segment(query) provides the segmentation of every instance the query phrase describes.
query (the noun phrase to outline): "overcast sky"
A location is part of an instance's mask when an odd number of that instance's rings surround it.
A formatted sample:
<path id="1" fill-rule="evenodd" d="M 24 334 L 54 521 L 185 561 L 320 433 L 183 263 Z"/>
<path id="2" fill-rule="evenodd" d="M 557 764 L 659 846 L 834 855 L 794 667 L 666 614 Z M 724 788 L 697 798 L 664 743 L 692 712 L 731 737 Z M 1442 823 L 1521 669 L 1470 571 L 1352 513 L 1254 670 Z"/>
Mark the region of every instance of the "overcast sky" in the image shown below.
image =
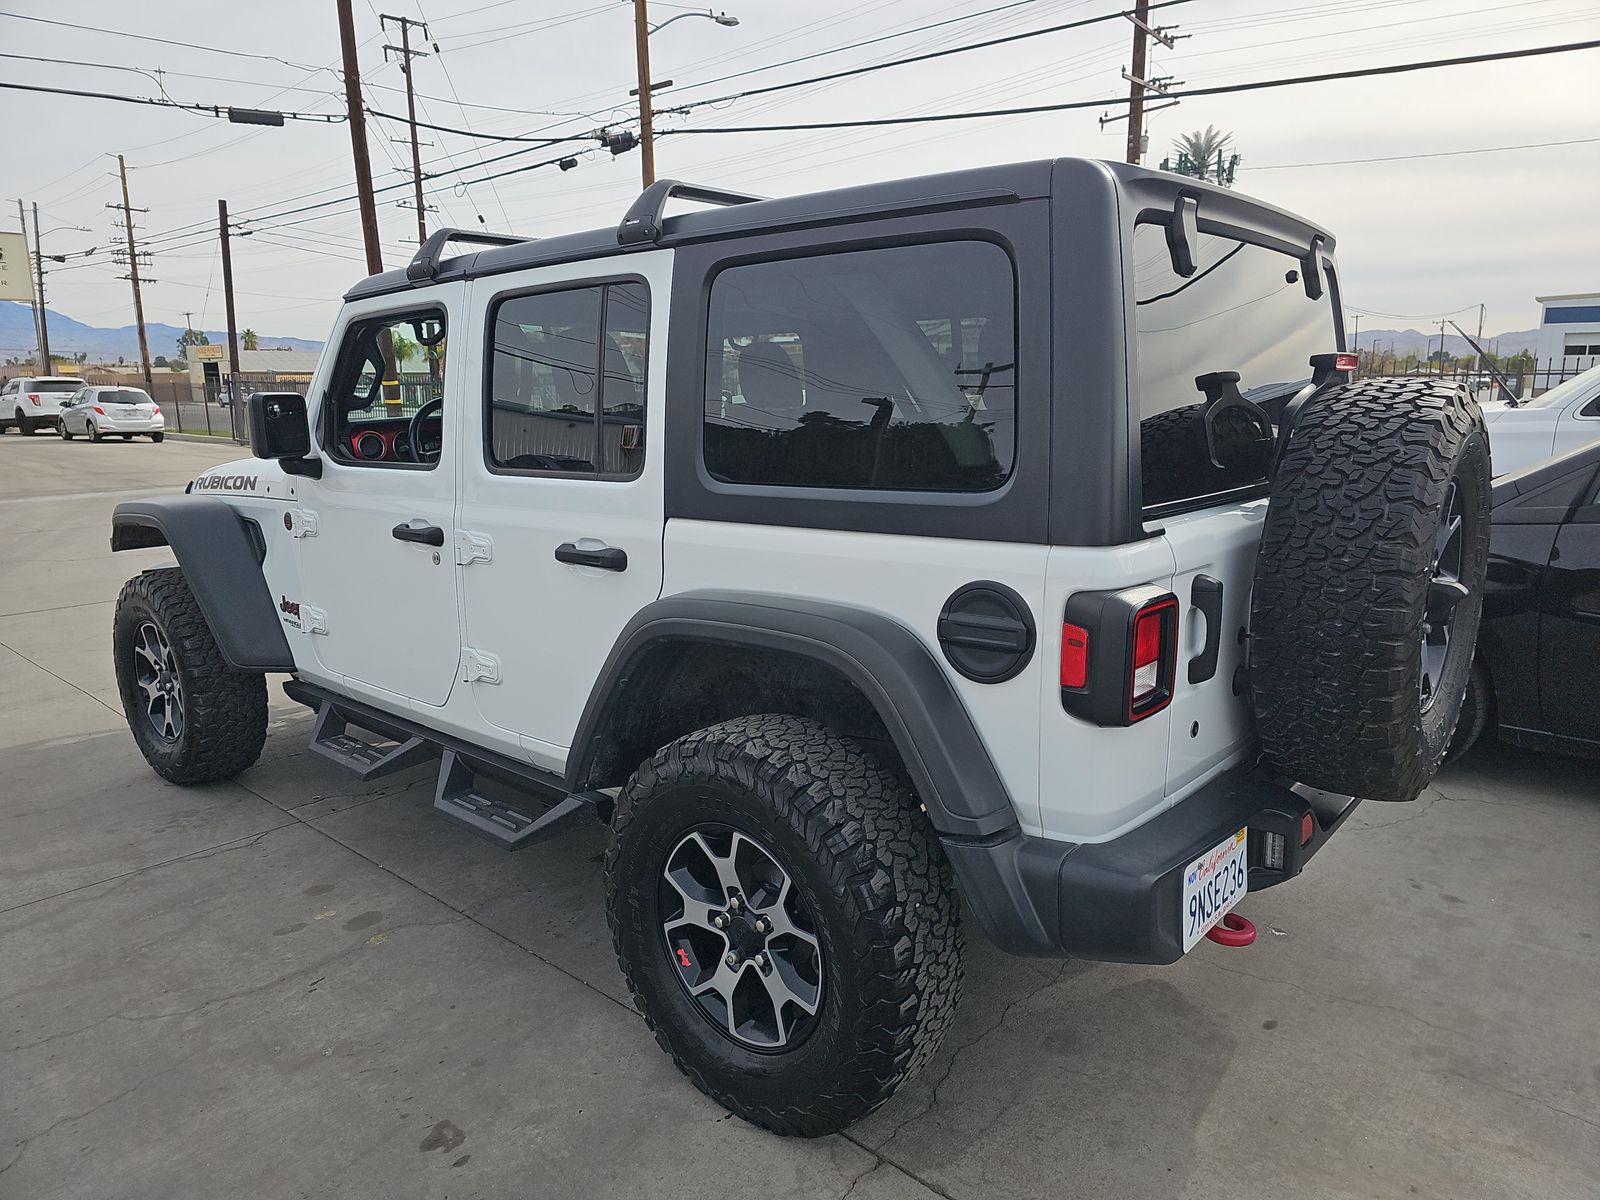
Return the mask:
<path id="1" fill-rule="evenodd" d="M 1158 164 L 1176 134 L 1212 124 L 1233 132 L 1243 159 L 1238 188 L 1327 224 L 1338 236 L 1346 303 L 1363 310 L 1362 327 L 1425 327 L 1428 317 L 1485 303 L 1490 334 L 1535 325 L 1535 295 L 1600 289 L 1595 213 L 1600 172 L 1600 50 L 1186 102 L 1151 117 L 1149 165 Z M 269 334 L 324 338 L 344 289 L 364 273 L 354 201 L 270 221 L 268 214 L 354 194 L 349 135 L 343 123 L 251 129 L 181 111 L 0 91 L 0 229 L 16 228 L 15 196 L 40 205 L 46 253 L 101 249 L 48 277 L 50 308 L 97 326 L 132 323 L 130 288 L 110 261 L 117 152 L 127 155 L 132 196 L 153 249 L 146 319 L 214 329 L 224 325 L 215 201 L 225 196 L 236 218 L 260 215 L 259 234 L 233 243 L 239 324 Z M 0 58 L 0 79 L 146 96 L 159 94 L 152 78 L 108 65 L 160 72 L 174 100 L 336 114 L 344 109 L 334 0 L 284 0 L 252 5 L 182 0 L 133 7 L 119 0 L 4 0 L 0 26 L 3 54 L 77 60 L 69 65 Z M 403 76 L 384 53 L 378 11 L 425 17 L 442 52 L 415 65 L 424 121 L 506 135 L 577 133 L 630 118 L 634 77 L 632 5 L 625 0 L 355 0 L 357 32 L 369 107 L 404 114 Z M 1198 86 L 1582 40 L 1600 37 L 1600 0 L 1193 0 L 1157 14 L 1188 37 L 1154 56 L 1154 71 Z M 925 32 L 715 83 L 717 78 L 998 6 L 1003 0 L 944 5 L 916 0 L 723 0 L 738 27 L 682 19 L 651 39 L 654 79 L 676 82 L 657 102 L 700 98 L 1115 11 L 1115 0 L 1036 0 Z M 1067 155 L 1121 158 L 1125 125 L 1099 126 L 1095 110 L 883 130 L 663 137 L 657 147 L 657 174 L 779 195 L 978 164 Z M 1131 27 L 1116 21 L 662 119 L 662 128 L 842 119 L 1058 102 L 1124 94 Z M 639 187 L 639 155 L 586 154 L 575 170 L 540 169 L 464 189 L 435 180 L 428 221 L 541 235 L 616 222 Z M 425 132 L 424 169 L 458 167 L 527 147 Z M 405 125 L 369 120 L 375 180 L 379 187 L 409 178 Z M 398 190 L 378 197 L 385 265 L 401 265 L 414 249 L 415 219 Z M 1332 166 L 1310 164 L 1577 140 L 1582 144 Z M 14 13 L 143 34 L 171 45 L 17 19 Z M 504 163 L 462 172 L 466 180 L 551 156 L 536 148 Z M 651 3 L 657 22 L 688 9 Z"/>

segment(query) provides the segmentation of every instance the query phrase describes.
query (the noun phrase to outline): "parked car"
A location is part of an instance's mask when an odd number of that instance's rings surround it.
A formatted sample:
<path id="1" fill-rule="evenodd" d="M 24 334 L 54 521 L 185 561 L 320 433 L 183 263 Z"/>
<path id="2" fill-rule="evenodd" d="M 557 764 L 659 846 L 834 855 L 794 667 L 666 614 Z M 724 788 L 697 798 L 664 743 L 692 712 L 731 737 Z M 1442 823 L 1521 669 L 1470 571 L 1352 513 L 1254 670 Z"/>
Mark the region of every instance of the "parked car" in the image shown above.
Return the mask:
<path id="1" fill-rule="evenodd" d="M 1125 165 L 1062 158 L 767 200 L 662 179 L 614 225 L 543 240 L 439 229 L 406 265 L 350 288 L 308 392 L 249 396 L 253 457 L 203 472 L 183 494 L 126 501 L 113 512 L 112 549 L 169 545 L 177 563 L 130 579 L 115 610 L 113 658 L 132 739 L 154 771 L 181 785 L 228 778 L 250 767 L 265 744 L 269 671 L 316 714 L 311 751 L 365 779 L 436 759 L 438 814 L 510 851 L 592 818 L 606 823 L 605 903 L 622 974 L 656 1037 L 694 1084 L 743 1117 L 786 1135 L 834 1133 L 879 1106 L 938 1050 L 961 994 L 963 925 L 1015 954 L 1170 964 L 1211 938 L 1246 944 L 1242 897 L 1296 878 L 1362 800 L 1413 800 L 1443 761 L 1467 684 L 1488 552 L 1490 480 L 1483 416 L 1466 390 L 1437 379 L 1350 380 L 1331 232 L 1237 192 Z M 394 416 L 396 346 L 428 347 L 426 397 L 413 414 Z M 716 206 L 666 217 L 674 196 Z"/>
<path id="2" fill-rule="evenodd" d="M 60 405 L 65 398 L 83 387 L 83 381 L 75 377 L 21 377 L 8 381 L 0 391 L 0 432 L 13 425 L 22 434 L 31 434 L 41 428 L 57 428 L 59 419 Z"/>
<path id="3" fill-rule="evenodd" d="M 1600 366 L 1596 366 L 1554 387 L 1532 399 L 1512 406 L 1504 402 L 1485 403 L 1482 408 L 1489 427 L 1493 466 L 1496 476 L 1514 473 L 1550 457 L 1600 439 Z"/>
<path id="4" fill-rule="evenodd" d="M 164 418 L 159 407 L 143 389 L 124 386 L 84 386 L 63 404 L 59 424 L 61 438 L 70 441 L 77 434 L 85 434 L 91 441 L 98 442 L 108 435 L 118 435 L 125 441 L 137 436 L 149 436 L 154 443 L 164 440 Z"/>
<path id="5" fill-rule="evenodd" d="M 1490 555 L 1482 624 L 1470 684 L 1450 753 L 1462 755 L 1486 730 L 1515 745 L 1583 754 L 1600 754 L 1600 441 L 1495 482 Z"/>

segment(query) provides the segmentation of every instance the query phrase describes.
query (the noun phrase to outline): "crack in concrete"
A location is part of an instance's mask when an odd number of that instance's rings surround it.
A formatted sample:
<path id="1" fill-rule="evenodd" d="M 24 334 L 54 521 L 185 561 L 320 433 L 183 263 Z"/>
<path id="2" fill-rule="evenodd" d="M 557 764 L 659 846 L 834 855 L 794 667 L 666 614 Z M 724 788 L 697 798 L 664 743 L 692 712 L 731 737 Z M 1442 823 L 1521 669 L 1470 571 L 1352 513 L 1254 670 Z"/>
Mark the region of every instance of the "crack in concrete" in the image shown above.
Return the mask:
<path id="1" fill-rule="evenodd" d="M 120 717 L 125 715 L 120 708 L 116 708 L 108 704 L 93 693 L 68 680 L 45 667 L 40 663 L 4 641 L 0 639 L 0 646 L 46 674 L 90 699 Z"/>
<path id="2" fill-rule="evenodd" d="M 884 1151 L 907 1127 L 929 1115 L 939 1106 L 941 1090 L 951 1077 L 961 1056 L 1000 1030 L 1013 1010 L 1058 983 L 1064 975 L 1069 964 L 1063 960 L 1056 971 L 1036 987 L 1007 1003 L 990 1026 L 955 1049 L 946 1064 L 945 1069 L 932 1086 L 928 1102 L 922 1109 L 900 1121 L 891 1132 L 872 1152 L 886 1158 Z"/>
<path id="3" fill-rule="evenodd" d="M 176 864 L 238 849 L 253 845 L 268 834 L 290 827 L 297 822 L 287 821 L 261 831 L 154 863 L 148 864 L 97 880 L 74 886 L 52 894 L 25 901 L 0 909 L 0 916 L 34 905 L 71 895 L 78 892 L 110 883 L 120 883 L 142 874 Z M 3 932 L 12 932 L 33 923 L 29 922 L 22 925 L 8 926 Z"/>
<path id="4" fill-rule="evenodd" d="M 0 1174 L 4 1174 L 20 1162 L 30 1147 L 64 1125 L 80 1121 L 107 1107 L 120 1101 L 159 1077 L 175 1071 L 201 1052 L 204 1047 L 196 1047 L 177 1061 L 140 1079 L 131 1086 L 82 1112 L 61 1117 L 39 1132 L 20 1139 L 16 1142 L 17 1152 L 13 1158 L 0 1168 Z"/>
<path id="5" fill-rule="evenodd" d="M 302 965 L 268 980 L 237 991 L 209 998 L 191 1007 L 150 1013 L 134 1014 L 119 1011 L 99 1018 L 81 1027 L 56 1033 L 41 1039 L 0 1050 L 0 1054 L 20 1053 L 49 1043 L 74 1037 L 114 1020 L 129 1024 L 140 1024 L 193 1015 L 223 1004 L 265 992 L 296 977 L 308 975 L 331 965 L 360 951 L 370 938 L 364 936 L 360 941 L 343 947 L 309 963 Z M 384 928 L 380 931 L 388 935 L 407 929 L 441 927 L 460 923 L 464 917 L 454 917 L 441 921 L 412 921 Z"/>
<path id="6" fill-rule="evenodd" d="M 1436 1031 L 1455 1037 L 1464 1037 L 1463 1031 L 1432 1022 L 1403 1007 L 1358 999 L 1333 992 L 1321 992 L 1289 980 L 1259 975 L 1236 968 L 1226 967 L 1214 962 L 1197 960 L 1199 966 L 1223 973 L 1240 976 L 1268 984 L 1282 986 L 1313 998 L 1338 1002 L 1357 1007 L 1395 1013 Z"/>
<path id="7" fill-rule="evenodd" d="M 1560 1107 L 1538 1097 L 1486 1080 L 1452 1070 L 1445 1073 L 1470 1083 L 1484 1087 L 1502 1094 L 1538 1105 L 1556 1114 L 1566 1117 L 1592 1129 L 1600 1131 L 1600 1123 Z"/>

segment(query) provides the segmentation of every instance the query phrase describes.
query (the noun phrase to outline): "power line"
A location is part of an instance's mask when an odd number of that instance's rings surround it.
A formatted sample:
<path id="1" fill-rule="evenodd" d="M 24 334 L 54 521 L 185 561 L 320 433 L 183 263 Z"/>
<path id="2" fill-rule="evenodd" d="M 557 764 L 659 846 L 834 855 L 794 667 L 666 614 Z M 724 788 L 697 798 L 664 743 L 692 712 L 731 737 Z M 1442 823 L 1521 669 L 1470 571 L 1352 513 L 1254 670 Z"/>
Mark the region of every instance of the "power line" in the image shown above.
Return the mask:
<path id="1" fill-rule="evenodd" d="M 1175 99 L 1180 98 L 1240 93 L 1313 83 L 1380 76 L 1588 50 L 1600 47 L 1600 39 L 1453 58 L 1423 61 L 1207 87 L 1168 91 L 1165 95 Z M 1039 114 L 1131 103 L 1128 95 L 1003 109 L 977 110 L 892 118 L 727 127 L 693 127 L 660 131 L 675 134 L 699 134 L 758 133 L 860 128 Z M 720 101 L 693 102 L 671 111 L 681 112 Z"/>
<path id="2" fill-rule="evenodd" d="M 259 120 L 240 120 L 234 115 L 241 112 L 262 113 L 263 111 L 234 106 L 197 103 L 182 103 L 166 99 L 132 96 L 124 94 L 60 88 L 0 81 L 0 88 L 50 94 L 99 99 L 133 104 L 172 108 L 229 120 L 235 123 L 254 124 L 279 123 Z M 327 123 L 334 123 L 347 119 L 341 114 L 274 112 L 269 115 L 281 118 Z"/>
<path id="3" fill-rule="evenodd" d="M 1600 137 L 1593 137 L 1547 142 L 1533 143 L 1387 156 L 1326 161 L 1260 165 L 1247 165 L 1243 169 L 1255 171 L 1374 163 L 1436 158 L 1552 147 L 1557 147 L 1600 142 Z"/>
<path id="4" fill-rule="evenodd" d="M 417 121 L 416 128 L 486 140 L 514 143 L 526 143 L 543 146 L 590 139 L 593 135 L 589 133 L 548 138 L 537 138 L 511 135 L 493 134 Z M 370 116 L 401 123 L 410 123 L 408 118 L 368 107 L 365 111 Z"/>
<path id="5" fill-rule="evenodd" d="M 755 88 L 710 99 L 693 101 L 666 111 L 683 112 L 695 107 L 714 105 L 814 84 L 832 81 L 1019 41 L 1123 19 L 1121 11 L 1042 28 L 857 67 L 799 80 Z M 1148 7 L 1151 12 L 1191 2 L 1193 0 L 1163 0 Z"/>
<path id="6" fill-rule="evenodd" d="M 325 69 L 291 61 L 275 56 L 231 50 L 194 42 L 184 42 L 136 33 L 21 14 L 5 12 L 0 17 L 15 19 L 62 27 L 163 44 L 190 50 L 202 51 L 236 57 L 276 62 L 297 70 L 317 71 Z"/>

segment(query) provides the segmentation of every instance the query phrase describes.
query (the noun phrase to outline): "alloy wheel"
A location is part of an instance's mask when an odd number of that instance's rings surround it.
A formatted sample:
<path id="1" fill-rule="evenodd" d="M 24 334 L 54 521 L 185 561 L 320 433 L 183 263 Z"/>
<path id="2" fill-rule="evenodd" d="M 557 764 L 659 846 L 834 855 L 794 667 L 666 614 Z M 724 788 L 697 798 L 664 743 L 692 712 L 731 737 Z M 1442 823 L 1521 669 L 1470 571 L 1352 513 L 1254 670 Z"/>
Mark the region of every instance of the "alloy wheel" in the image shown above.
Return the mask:
<path id="1" fill-rule="evenodd" d="M 821 1007 L 823 958 L 814 916 L 777 858 L 751 837 L 726 826 L 702 825 L 685 835 L 666 858 L 659 887 L 665 948 L 678 979 L 703 1016 L 721 1032 L 745 1047 L 768 1052 L 791 1049 L 811 1033 Z"/>
<path id="2" fill-rule="evenodd" d="M 1433 567 L 1421 630 L 1421 669 L 1420 682 L 1422 710 L 1428 712 L 1439 693 L 1442 680 L 1451 657 L 1452 634 L 1457 608 L 1471 593 L 1461 578 L 1466 544 L 1461 490 L 1456 479 L 1451 479 L 1444 503 L 1444 516 L 1435 539 Z"/>
<path id="3" fill-rule="evenodd" d="M 136 685 L 143 694 L 147 718 L 155 731 L 165 742 L 176 742 L 182 734 L 184 726 L 183 693 L 172 648 L 162 630 L 152 622 L 144 622 L 136 631 L 133 648 Z"/>

